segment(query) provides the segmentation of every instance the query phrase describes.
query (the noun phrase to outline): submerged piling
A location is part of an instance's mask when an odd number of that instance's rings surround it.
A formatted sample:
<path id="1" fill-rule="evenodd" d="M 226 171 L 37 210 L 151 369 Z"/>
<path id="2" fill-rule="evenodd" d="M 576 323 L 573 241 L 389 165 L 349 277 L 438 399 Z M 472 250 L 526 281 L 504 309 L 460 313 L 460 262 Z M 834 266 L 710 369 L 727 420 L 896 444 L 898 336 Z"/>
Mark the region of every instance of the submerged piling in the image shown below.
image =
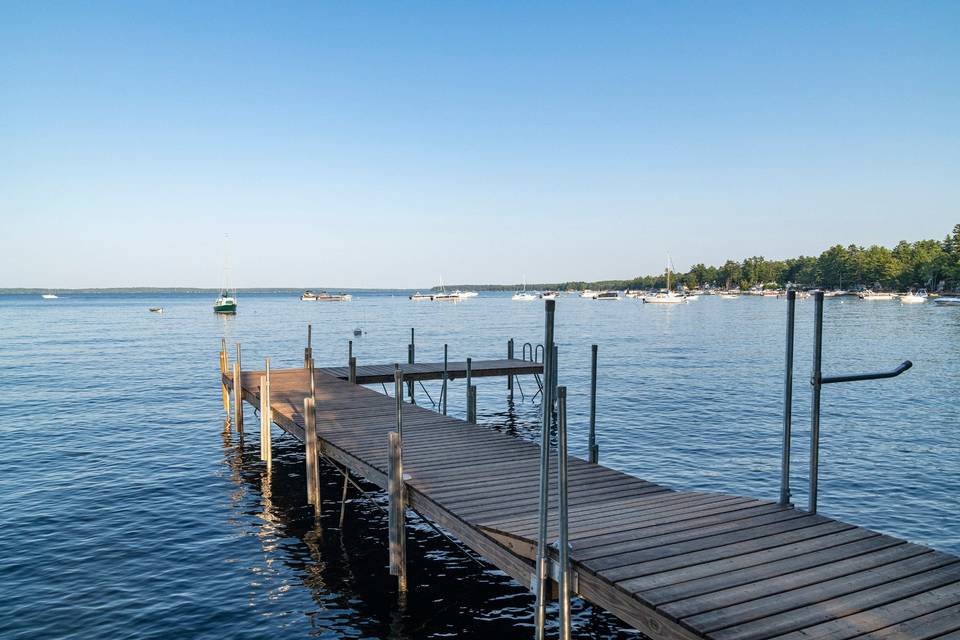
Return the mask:
<path id="1" fill-rule="evenodd" d="M 234 364 L 234 402 L 235 422 L 236 428 L 238 433 L 243 433 L 243 401 L 241 359 L 241 347 L 239 342 L 236 345 L 237 358 Z"/>
<path id="2" fill-rule="evenodd" d="M 316 429 L 315 401 L 313 397 L 304 398 L 304 425 L 305 463 L 307 486 L 307 500 L 314 508 L 316 517 L 319 518 L 321 511 L 321 501 L 319 471 L 319 447 Z"/>

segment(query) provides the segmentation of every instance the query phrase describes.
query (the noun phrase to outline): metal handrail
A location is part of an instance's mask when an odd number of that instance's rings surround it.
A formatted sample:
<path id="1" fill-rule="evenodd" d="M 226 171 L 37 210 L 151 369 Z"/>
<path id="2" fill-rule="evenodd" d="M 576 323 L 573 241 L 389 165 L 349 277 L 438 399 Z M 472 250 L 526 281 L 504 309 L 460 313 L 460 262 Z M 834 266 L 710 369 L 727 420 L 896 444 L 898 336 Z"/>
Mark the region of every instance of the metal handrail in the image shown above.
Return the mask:
<path id="1" fill-rule="evenodd" d="M 819 460 L 820 418 L 821 390 L 823 384 L 891 378 L 898 376 L 913 366 L 911 361 L 905 361 L 895 369 L 885 372 L 824 376 L 821 369 L 822 359 L 823 302 L 824 298 L 822 290 L 814 293 L 815 301 L 815 310 L 813 366 L 810 382 L 812 388 L 811 407 L 809 496 L 808 512 L 812 514 L 817 512 Z"/>
<path id="2" fill-rule="evenodd" d="M 913 363 L 907 360 L 894 369 L 890 371 L 874 373 L 850 374 L 831 376 L 821 376 L 820 383 L 825 384 L 882 379 L 897 377 L 912 367 Z"/>

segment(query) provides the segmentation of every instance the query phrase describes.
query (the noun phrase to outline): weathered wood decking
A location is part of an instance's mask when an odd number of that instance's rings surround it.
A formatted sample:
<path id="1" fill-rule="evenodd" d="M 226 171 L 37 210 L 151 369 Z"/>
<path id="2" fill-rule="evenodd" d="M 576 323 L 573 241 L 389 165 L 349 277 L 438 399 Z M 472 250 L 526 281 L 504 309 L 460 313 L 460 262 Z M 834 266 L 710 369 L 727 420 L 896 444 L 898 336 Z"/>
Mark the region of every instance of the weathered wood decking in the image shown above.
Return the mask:
<path id="1" fill-rule="evenodd" d="M 576 593 L 619 617 L 652 638 L 742 640 L 831 638 L 960 639 L 960 558 L 845 523 L 762 500 L 715 493 L 677 491 L 572 457 L 569 464 L 570 530 Z M 403 454 L 410 507 L 443 527 L 523 584 L 531 584 L 537 525 L 538 445 L 410 404 L 404 404 Z M 323 453 L 379 486 L 386 487 L 388 433 L 396 428 L 396 400 L 337 378 L 346 371 L 333 369 L 316 371 L 316 426 Z M 274 423 L 303 440 L 303 401 L 310 389 L 304 369 L 271 371 L 271 397 Z M 242 373 L 243 398 L 258 407 L 260 371 Z M 487 371 L 532 365 L 521 361 L 497 361 Z M 483 363 L 473 362 L 473 375 L 482 375 Z M 403 365 L 425 368 L 423 375 L 432 376 L 429 365 Z M 385 365 L 391 381 L 394 365 Z"/>

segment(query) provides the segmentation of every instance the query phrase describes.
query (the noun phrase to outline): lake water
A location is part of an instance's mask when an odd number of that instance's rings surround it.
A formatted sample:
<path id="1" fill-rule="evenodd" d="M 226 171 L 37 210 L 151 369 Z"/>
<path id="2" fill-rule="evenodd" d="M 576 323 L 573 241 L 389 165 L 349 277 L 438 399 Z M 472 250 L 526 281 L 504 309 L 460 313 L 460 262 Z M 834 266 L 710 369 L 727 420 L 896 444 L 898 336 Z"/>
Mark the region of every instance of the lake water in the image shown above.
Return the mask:
<path id="1" fill-rule="evenodd" d="M 351 303 L 301 302 L 289 294 L 241 295 L 237 317 L 214 316 L 211 295 L 67 295 L 51 302 L 36 296 L 0 296 L 0 495 L 4 504 L 0 516 L 0 637 L 7 638 L 369 638 L 531 637 L 532 598 L 527 590 L 413 520 L 408 551 L 412 590 L 402 603 L 387 572 L 385 501 L 377 492 L 363 499 L 351 488 L 344 528 L 338 528 L 339 500 L 324 502 L 324 536 L 316 536 L 305 500 L 302 448 L 289 437 L 275 443 L 275 469 L 268 480 L 258 459 L 257 427 L 242 442 L 224 430 L 218 379 L 219 338 L 242 343 L 245 368 L 301 365 L 307 323 L 312 323 L 317 366 L 347 363 L 347 342 L 356 326 L 367 332 L 353 344 L 360 363 L 405 361 L 410 327 L 416 327 L 417 361 L 440 360 L 447 342 L 451 359 L 503 357 L 510 336 L 520 344 L 542 342 L 543 303 L 512 302 L 508 295 L 487 293 L 459 304 L 412 303 L 401 293 L 356 294 Z M 672 307 L 564 298 L 556 302 L 561 384 L 568 388 L 572 453 L 585 456 L 591 343 L 599 344 L 598 433 L 601 463 L 675 488 L 715 490 L 772 499 L 778 497 L 785 304 L 773 298 L 707 299 Z M 881 371 L 910 358 L 915 367 L 898 379 L 835 385 L 823 389 L 820 512 L 954 553 L 960 553 L 960 308 L 828 299 L 825 313 L 824 372 Z M 813 303 L 801 300 L 798 305 L 793 500 L 805 506 Z M 478 422 L 534 440 L 540 425 L 532 378 L 520 381 L 528 397 L 508 403 L 504 379 L 478 380 Z M 637 637 L 610 615 L 577 602 L 574 636 L 588 638 Z M 462 380 L 451 385 L 450 414 L 463 417 L 466 403 Z M 329 467 L 322 468 L 325 496 L 339 496 L 339 479 Z M 164 306 L 163 316 L 147 312 L 149 306 Z M 436 398 L 438 383 L 426 384 Z"/>

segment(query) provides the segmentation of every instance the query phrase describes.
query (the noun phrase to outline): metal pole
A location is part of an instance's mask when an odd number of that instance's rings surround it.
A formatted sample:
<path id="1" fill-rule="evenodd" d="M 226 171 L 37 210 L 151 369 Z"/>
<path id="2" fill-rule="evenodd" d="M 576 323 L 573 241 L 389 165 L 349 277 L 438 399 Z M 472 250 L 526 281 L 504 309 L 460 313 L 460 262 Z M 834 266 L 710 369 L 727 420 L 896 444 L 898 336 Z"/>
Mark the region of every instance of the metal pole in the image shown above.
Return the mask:
<path id="1" fill-rule="evenodd" d="M 557 486 L 558 490 L 559 528 L 558 542 L 559 580 L 559 640 L 570 640 L 571 629 L 570 610 L 570 579 L 569 556 L 568 521 L 567 437 L 566 387 L 562 386 L 557 388 L 558 408 L 558 432 L 557 436 L 558 480 Z"/>
<path id="2" fill-rule="evenodd" d="M 598 463 L 599 451 L 596 441 L 596 431 L 595 427 L 596 421 L 597 378 L 598 345 L 593 343 L 591 350 L 591 387 L 590 410 L 588 445 L 588 460 L 592 463 Z"/>
<path id="3" fill-rule="evenodd" d="M 388 461 L 388 515 L 389 527 L 388 531 L 389 543 L 389 574 L 397 576 L 399 592 L 407 591 L 405 528 L 405 501 L 403 481 L 402 458 L 402 437 L 396 432 L 389 432 L 388 437 L 389 450 Z M 401 410 L 402 399 L 398 403 L 398 411 Z M 397 398 L 402 397 L 402 389 L 397 389 L 401 391 Z"/>
<path id="4" fill-rule="evenodd" d="M 545 640 L 545 621 L 547 598 L 547 578 L 548 568 L 547 557 L 548 535 L 549 471 L 549 456 L 551 424 L 552 389 L 546 384 L 543 391 L 544 395 L 542 406 L 542 422 L 539 487 L 538 540 L 534 580 L 534 588 L 536 597 L 535 620 L 535 640 Z M 553 345 L 555 300 L 546 300 L 545 305 L 545 345 Z M 552 373 L 552 356 L 544 357 L 545 380 L 549 380 Z"/>
<path id="5" fill-rule="evenodd" d="M 512 374 L 508 374 L 507 379 L 507 387 L 509 394 L 509 399 L 513 400 L 514 392 L 514 378 Z M 514 341 L 512 338 L 507 341 L 507 356 L 508 360 L 512 360 L 514 357 Z"/>
<path id="6" fill-rule="evenodd" d="M 448 383 L 448 345 L 444 343 L 444 365 L 443 374 L 442 397 L 442 411 L 443 415 L 447 415 L 447 405 Z"/>
<path id="7" fill-rule="evenodd" d="M 558 384 L 558 347 L 554 342 L 552 352 L 552 404 L 554 412 L 557 410 L 557 399 L 558 397 L 556 391 Z"/>
<path id="8" fill-rule="evenodd" d="M 399 369 L 399 364 L 395 364 L 395 386 L 396 408 L 397 432 L 402 440 L 403 418 L 403 398 L 403 372 Z"/>
<path id="9" fill-rule="evenodd" d="M 468 357 L 466 360 L 466 381 L 467 403 L 467 410 L 469 414 L 469 401 L 470 389 L 472 385 L 472 359 Z M 469 415 L 468 416 L 469 421 Z"/>
<path id="10" fill-rule="evenodd" d="M 783 434 L 780 496 L 779 505 L 788 506 L 791 498 L 790 485 L 790 478 L 792 415 L 793 366 L 794 354 L 794 335 L 796 291 L 791 289 L 787 291 L 787 314 L 784 395 Z"/>
<path id="11" fill-rule="evenodd" d="M 348 381 L 352 384 L 357 384 L 357 362 L 355 356 L 351 356 L 348 362 Z"/>
<path id="12" fill-rule="evenodd" d="M 348 362 L 353 356 L 353 341 L 349 339 L 348 344 Z"/>
<path id="13" fill-rule="evenodd" d="M 411 328 L 410 339 L 410 343 L 408 346 L 408 364 L 415 364 L 415 335 L 414 328 Z M 408 391 L 411 404 L 415 404 L 414 389 L 414 381 L 412 377 L 408 383 Z"/>
<path id="14" fill-rule="evenodd" d="M 812 392 L 810 460 L 809 489 L 809 499 L 808 512 L 814 515 L 817 511 L 817 499 L 819 456 L 819 436 L 820 400 L 822 381 L 822 335 L 823 313 L 823 292 L 818 290 L 815 294 L 815 315 L 814 338 L 813 370 L 811 377 Z"/>

